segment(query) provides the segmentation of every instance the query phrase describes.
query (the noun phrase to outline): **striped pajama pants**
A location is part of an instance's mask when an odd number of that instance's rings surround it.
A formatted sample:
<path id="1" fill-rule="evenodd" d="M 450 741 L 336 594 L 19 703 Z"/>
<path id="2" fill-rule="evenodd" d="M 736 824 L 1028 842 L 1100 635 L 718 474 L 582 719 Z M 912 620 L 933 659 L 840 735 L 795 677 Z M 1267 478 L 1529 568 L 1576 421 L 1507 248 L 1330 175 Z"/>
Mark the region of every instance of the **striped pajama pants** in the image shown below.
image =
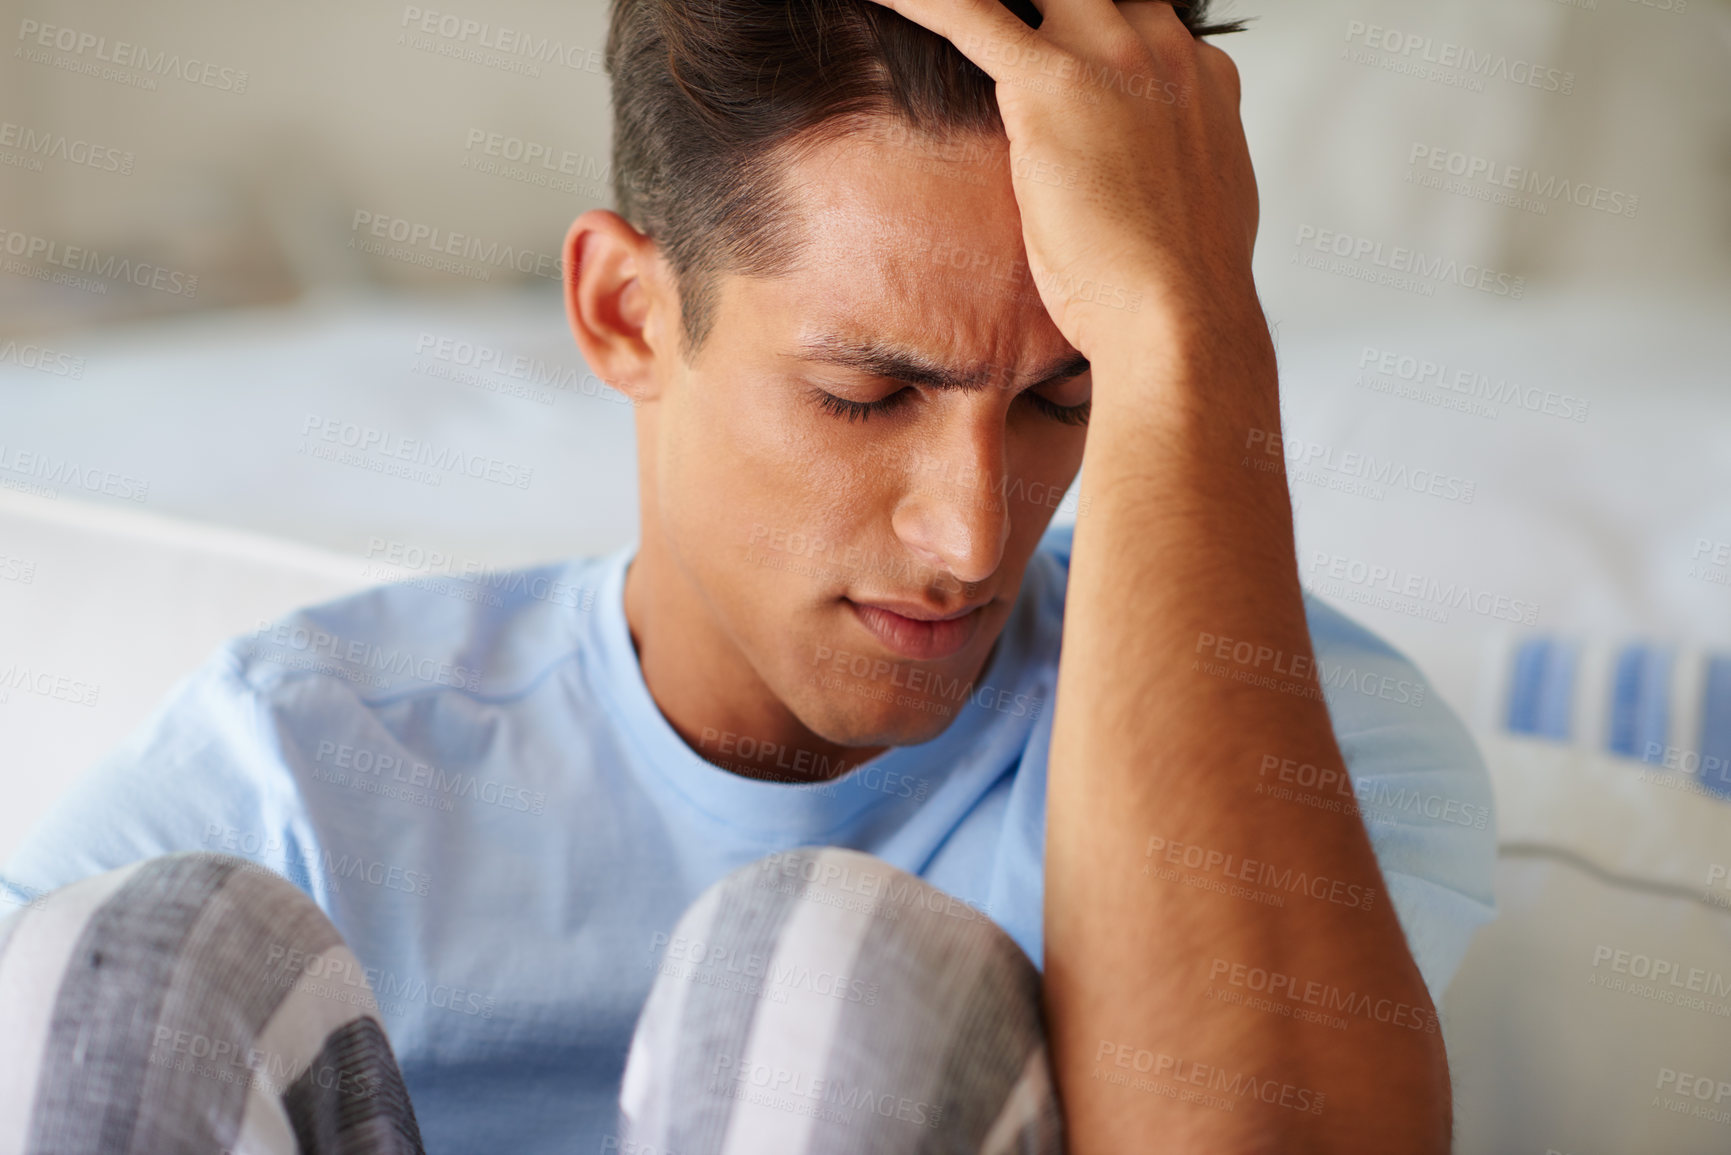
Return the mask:
<path id="1" fill-rule="evenodd" d="M 972 1155 L 1059 1155 L 1062 1130 L 1041 1023 L 1038 973 L 1018 946 L 989 919 L 873 856 L 835 848 L 805 848 L 743 866 L 705 891 L 681 917 L 636 1028 L 622 1082 L 618 1127 L 600 1146 L 621 1155 L 826 1155 L 954 1152 Z M 359 964 L 320 908 L 286 880 L 242 859 L 204 852 L 158 857 L 69 885 L 0 921 L 0 1155 L 89 1152 L 353 1155 L 423 1151 L 414 1112 Z M 361 975 L 341 1000 L 316 976 Z"/>

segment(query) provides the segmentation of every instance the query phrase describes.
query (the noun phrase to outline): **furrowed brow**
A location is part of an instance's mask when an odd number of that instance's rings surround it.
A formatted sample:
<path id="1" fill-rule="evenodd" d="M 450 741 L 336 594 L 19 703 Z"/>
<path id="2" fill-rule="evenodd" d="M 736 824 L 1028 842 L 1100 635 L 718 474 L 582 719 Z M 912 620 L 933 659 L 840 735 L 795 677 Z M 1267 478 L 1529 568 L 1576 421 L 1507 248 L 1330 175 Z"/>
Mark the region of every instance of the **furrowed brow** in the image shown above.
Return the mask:
<path id="1" fill-rule="evenodd" d="M 1069 379 L 1080 375 L 1090 369 L 1090 363 L 1086 356 L 1078 352 L 1063 358 L 1046 368 L 1027 388 L 1032 388 Z"/>
<path id="2" fill-rule="evenodd" d="M 940 389 L 956 389 L 975 393 L 989 386 L 997 375 L 992 366 L 963 370 L 943 365 L 920 353 L 871 341 L 858 341 L 827 335 L 806 340 L 800 346 L 800 354 L 807 360 L 850 368 L 879 377 Z M 1032 388 L 1078 376 L 1090 368 L 1085 355 L 1074 353 L 1046 366 L 1026 388 Z"/>

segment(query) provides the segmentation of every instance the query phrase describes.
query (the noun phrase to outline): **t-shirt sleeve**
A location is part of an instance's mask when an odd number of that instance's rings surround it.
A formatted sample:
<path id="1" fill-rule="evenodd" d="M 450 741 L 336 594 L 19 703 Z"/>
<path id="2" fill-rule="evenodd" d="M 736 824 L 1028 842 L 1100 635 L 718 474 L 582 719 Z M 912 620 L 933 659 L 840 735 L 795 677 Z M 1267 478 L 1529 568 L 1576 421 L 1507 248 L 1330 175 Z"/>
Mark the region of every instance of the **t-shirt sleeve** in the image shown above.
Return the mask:
<path id="1" fill-rule="evenodd" d="M 279 753 L 266 700 L 243 679 L 241 660 L 232 645 L 224 647 L 172 689 L 163 704 L 133 734 L 83 774 L 55 802 L 0 871 L 0 895 L 11 905 L 24 905 L 63 885 L 155 855 L 192 850 L 228 853 L 253 860 L 284 875 L 311 895 L 312 879 L 300 846 L 306 827 L 298 793 Z"/>
<path id="2" fill-rule="evenodd" d="M 1340 801 L 1356 808 L 1364 822 L 1410 950 L 1438 1006 L 1476 931 L 1495 916 L 1496 827 L 1491 783 L 1480 752 L 1464 724 L 1430 686 L 1416 666 L 1375 634 L 1316 598 L 1306 595 L 1306 608 L 1323 690 L 1351 784 L 1351 796 Z M 1289 783 L 1299 794 L 1315 795 L 1298 780 Z M 1264 777 L 1282 778 L 1275 770 Z"/>

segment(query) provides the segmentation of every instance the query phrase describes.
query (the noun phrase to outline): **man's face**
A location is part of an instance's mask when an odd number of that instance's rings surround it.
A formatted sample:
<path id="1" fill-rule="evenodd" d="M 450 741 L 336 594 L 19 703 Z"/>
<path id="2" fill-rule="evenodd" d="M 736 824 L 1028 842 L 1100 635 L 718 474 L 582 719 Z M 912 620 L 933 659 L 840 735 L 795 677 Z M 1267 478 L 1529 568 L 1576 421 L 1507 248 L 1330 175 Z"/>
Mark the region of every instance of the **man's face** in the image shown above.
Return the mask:
<path id="1" fill-rule="evenodd" d="M 708 614 L 765 686 L 809 729 L 830 742 L 849 746 L 912 745 L 936 737 L 964 709 L 1018 595 L 1026 564 L 1080 466 L 1086 426 L 1057 412 L 1087 403 L 1092 384 L 1085 363 L 1052 324 L 1028 278 L 1006 144 L 1001 137 L 932 146 L 885 126 L 824 145 L 789 166 L 801 243 L 798 269 L 778 278 L 720 277 L 714 326 L 692 362 L 661 358 L 658 397 L 638 414 L 653 525 L 684 587 L 704 601 Z M 861 417 L 852 407 L 886 401 L 892 407 Z M 958 621 L 920 623 L 908 615 L 937 618 L 965 611 Z"/>

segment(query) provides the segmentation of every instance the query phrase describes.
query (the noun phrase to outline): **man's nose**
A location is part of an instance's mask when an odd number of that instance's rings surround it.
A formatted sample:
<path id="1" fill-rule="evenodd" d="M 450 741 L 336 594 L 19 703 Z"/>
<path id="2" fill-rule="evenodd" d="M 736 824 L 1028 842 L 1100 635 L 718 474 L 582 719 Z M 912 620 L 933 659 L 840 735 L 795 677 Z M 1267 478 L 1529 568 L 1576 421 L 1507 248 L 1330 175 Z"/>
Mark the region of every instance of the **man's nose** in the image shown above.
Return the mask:
<path id="1" fill-rule="evenodd" d="M 1000 429 L 997 435 L 974 434 L 937 445 L 918 455 L 894 514 L 893 527 L 899 539 L 920 561 L 965 583 L 983 582 L 999 568 L 1011 529 L 1004 474 L 1005 458 Z"/>

